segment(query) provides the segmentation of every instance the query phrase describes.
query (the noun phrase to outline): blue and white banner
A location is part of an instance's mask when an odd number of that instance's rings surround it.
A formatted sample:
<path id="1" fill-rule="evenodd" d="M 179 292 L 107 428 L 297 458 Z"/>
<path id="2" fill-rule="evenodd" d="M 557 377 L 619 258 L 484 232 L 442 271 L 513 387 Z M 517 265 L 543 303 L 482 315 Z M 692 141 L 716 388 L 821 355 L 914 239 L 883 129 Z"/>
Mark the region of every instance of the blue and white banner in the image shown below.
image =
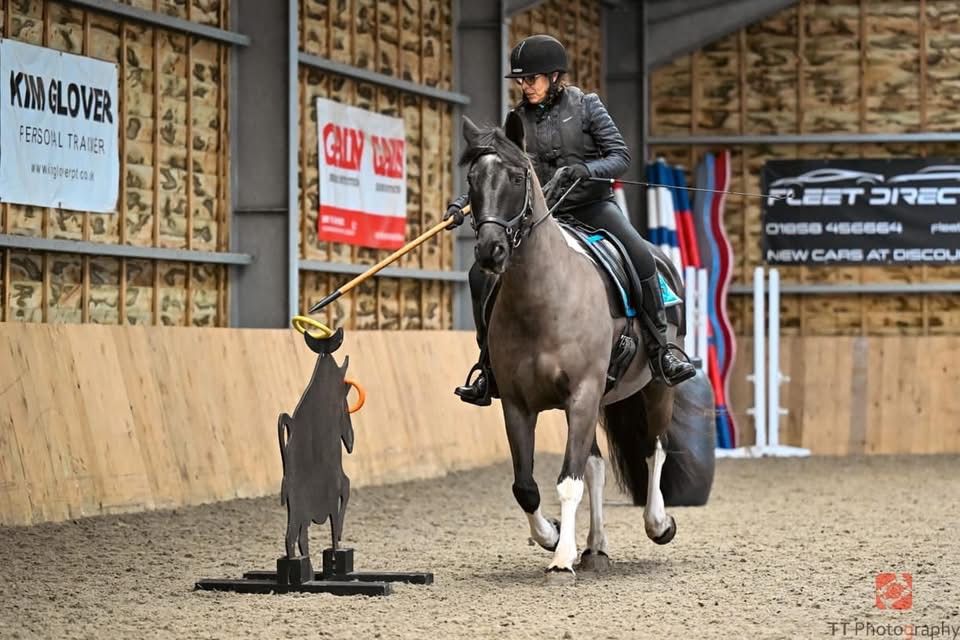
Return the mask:
<path id="1" fill-rule="evenodd" d="M 120 177 L 119 130 L 119 91 L 118 68 L 116 64 L 7 39 L 0 39 L 0 201 L 19 204 L 103 213 L 116 212 Z"/>

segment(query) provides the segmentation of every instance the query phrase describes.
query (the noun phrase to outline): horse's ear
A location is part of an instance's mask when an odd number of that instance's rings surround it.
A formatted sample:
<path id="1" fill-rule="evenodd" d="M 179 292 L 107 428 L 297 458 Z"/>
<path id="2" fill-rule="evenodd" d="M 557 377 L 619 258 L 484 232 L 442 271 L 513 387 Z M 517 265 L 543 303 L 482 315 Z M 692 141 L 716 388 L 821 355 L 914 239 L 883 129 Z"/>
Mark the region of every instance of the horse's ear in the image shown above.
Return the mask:
<path id="1" fill-rule="evenodd" d="M 343 362 L 342 366 L 338 367 L 341 374 L 345 376 L 349 365 L 349 356 L 345 356 Z"/>
<path id="2" fill-rule="evenodd" d="M 470 118 L 465 115 L 462 118 L 462 133 L 466 142 L 467 142 L 470 147 L 477 146 L 478 139 L 480 134 L 480 129 Z"/>
<path id="3" fill-rule="evenodd" d="M 521 150 L 525 150 L 524 132 L 523 125 L 521 118 L 515 111 L 510 111 L 506 117 L 504 128 L 506 137 L 519 147 Z"/>

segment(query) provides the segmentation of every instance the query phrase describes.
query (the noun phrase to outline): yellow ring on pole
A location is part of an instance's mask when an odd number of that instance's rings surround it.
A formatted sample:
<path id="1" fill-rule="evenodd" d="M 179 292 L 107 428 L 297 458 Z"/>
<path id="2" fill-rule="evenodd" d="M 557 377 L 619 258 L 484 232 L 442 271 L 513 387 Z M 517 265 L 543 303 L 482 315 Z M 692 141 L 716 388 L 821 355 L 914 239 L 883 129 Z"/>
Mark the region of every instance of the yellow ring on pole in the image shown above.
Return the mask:
<path id="1" fill-rule="evenodd" d="M 319 331 L 320 333 L 310 332 L 310 335 L 315 338 L 322 339 L 332 336 L 334 332 L 324 324 L 314 319 L 307 316 L 297 315 L 290 321 L 293 328 L 302 334 L 307 332 L 309 326 Z"/>
<path id="2" fill-rule="evenodd" d="M 349 408 L 348 411 L 351 414 L 359 410 L 365 404 L 365 390 L 356 381 L 349 379 L 345 379 L 346 384 L 356 389 L 358 394 L 358 398 L 357 403 Z"/>

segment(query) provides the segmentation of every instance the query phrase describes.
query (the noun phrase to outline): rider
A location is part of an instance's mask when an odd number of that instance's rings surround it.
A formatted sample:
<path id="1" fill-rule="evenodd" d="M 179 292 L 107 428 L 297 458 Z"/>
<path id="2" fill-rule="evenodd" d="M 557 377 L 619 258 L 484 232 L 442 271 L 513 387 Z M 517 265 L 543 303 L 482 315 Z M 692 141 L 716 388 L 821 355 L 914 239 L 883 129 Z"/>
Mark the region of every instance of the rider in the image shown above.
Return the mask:
<path id="1" fill-rule="evenodd" d="M 588 177 L 615 178 L 629 167 L 630 153 L 616 125 L 595 93 L 584 94 L 578 87 L 567 84 L 563 78 L 567 68 L 567 56 L 562 43 L 548 35 L 533 35 L 517 44 L 510 54 L 510 73 L 505 77 L 515 79 L 524 96 L 513 110 L 522 118 L 526 148 L 550 206 L 578 177 L 582 181 L 560 204 L 556 213 L 570 216 L 594 228 L 602 228 L 613 234 L 626 248 L 642 286 L 642 309 L 666 341 L 667 321 L 654 258 L 647 244 L 618 207 L 610 182 L 588 181 Z M 474 382 L 458 387 L 455 393 L 464 401 L 482 405 L 489 404 L 491 373 L 485 359 L 485 329 L 477 300 L 480 295 L 476 274 L 471 273 L 470 283 L 482 354 L 476 369 L 480 372 Z M 662 350 L 660 341 L 648 331 L 642 331 L 648 356 L 652 364 L 652 373 L 667 384 L 674 385 L 695 375 L 695 369 L 690 363 L 676 357 L 670 349 Z M 468 195 L 464 194 L 450 203 L 443 219 L 452 219 L 450 229 L 462 223 Z"/>

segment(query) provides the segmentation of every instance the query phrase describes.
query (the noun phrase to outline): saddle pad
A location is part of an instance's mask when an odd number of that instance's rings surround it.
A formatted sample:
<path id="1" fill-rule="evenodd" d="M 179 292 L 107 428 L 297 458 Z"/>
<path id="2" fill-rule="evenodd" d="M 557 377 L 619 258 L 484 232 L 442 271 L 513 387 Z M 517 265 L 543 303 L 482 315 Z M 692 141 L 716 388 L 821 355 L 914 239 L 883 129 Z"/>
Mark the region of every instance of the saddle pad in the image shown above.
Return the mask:
<path id="1" fill-rule="evenodd" d="M 630 287 L 626 273 L 616 257 L 609 252 L 604 250 L 608 248 L 599 234 L 581 235 L 583 231 L 576 231 L 561 223 L 561 228 L 568 245 L 591 260 L 599 269 L 604 276 L 605 283 L 611 295 L 619 303 L 613 305 L 616 313 L 629 317 L 636 317 L 636 310 L 632 307 L 629 293 Z"/>
<path id="2" fill-rule="evenodd" d="M 568 245 L 577 252 L 587 257 L 597 265 L 606 277 L 608 286 L 612 287 L 619 295 L 620 301 L 620 310 L 628 317 L 634 317 L 636 313 L 632 307 L 627 293 L 631 289 L 623 262 L 623 255 L 608 242 L 604 242 L 601 234 L 580 235 L 566 224 L 560 223 L 561 230 Z M 679 305 L 682 301 L 669 285 L 662 274 L 658 270 L 658 279 L 664 306 L 669 307 Z"/>

